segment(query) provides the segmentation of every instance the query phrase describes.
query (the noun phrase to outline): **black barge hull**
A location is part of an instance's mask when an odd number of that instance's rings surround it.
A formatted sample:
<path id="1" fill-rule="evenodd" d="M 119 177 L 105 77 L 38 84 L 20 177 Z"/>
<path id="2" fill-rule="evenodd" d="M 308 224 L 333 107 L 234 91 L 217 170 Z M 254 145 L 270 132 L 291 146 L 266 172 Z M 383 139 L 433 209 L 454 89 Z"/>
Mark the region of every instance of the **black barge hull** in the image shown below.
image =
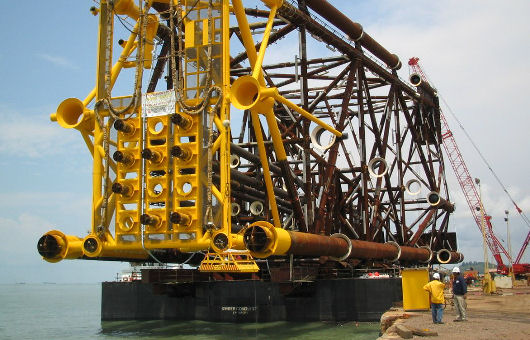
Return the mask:
<path id="1" fill-rule="evenodd" d="M 358 278 L 319 280 L 310 282 L 269 282 L 257 280 L 239 281 L 224 281 L 173 283 L 144 283 L 140 281 L 126 282 L 102 282 L 102 304 L 101 317 L 103 321 L 122 320 L 197 320 L 223 322 L 320 321 L 377 321 L 384 312 L 396 302 L 401 300 L 401 280 L 397 278 L 366 279 Z"/>

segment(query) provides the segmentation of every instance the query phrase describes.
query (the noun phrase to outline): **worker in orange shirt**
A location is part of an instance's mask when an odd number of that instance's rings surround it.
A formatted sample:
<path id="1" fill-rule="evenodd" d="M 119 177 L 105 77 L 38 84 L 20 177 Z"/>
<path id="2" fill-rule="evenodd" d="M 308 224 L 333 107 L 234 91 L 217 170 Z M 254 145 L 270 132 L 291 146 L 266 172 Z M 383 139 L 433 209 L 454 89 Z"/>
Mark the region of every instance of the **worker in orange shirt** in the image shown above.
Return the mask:
<path id="1" fill-rule="evenodd" d="M 433 280 L 426 284 L 423 289 L 429 292 L 431 304 L 432 319 L 434 324 L 443 324 L 442 320 L 443 314 L 443 306 L 445 302 L 444 293 L 445 284 L 440 281 L 440 273 L 433 273 Z"/>

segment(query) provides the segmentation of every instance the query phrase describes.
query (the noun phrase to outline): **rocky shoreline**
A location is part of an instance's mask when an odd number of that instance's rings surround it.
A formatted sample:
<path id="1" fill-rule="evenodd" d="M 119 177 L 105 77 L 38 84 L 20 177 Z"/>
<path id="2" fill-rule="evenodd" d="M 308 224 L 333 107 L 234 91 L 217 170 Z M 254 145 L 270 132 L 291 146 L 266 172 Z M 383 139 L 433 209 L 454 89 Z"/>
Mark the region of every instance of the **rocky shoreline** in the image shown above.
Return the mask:
<path id="1" fill-rule="evenodd" d="M 477 289 L 471 289 L 468 293 L 468 322 L 453 322 L 456 317 L 454 308 L 451 303 L 451 299 L 447 299 L 444 311 L 443 324 L 433 324 L 430 311 L 407 312 L 400 308 L 392 308 L 382 315 L 380 323 L 381 328 L 379 340 L 420 338 L 425 337 L 456 340 L 461 339 L 519 339 L 523 340 L 530 339 L 530 287 L 517 287 L 510 289 L 504 289 L 497 294 L 485 296 Z"/>

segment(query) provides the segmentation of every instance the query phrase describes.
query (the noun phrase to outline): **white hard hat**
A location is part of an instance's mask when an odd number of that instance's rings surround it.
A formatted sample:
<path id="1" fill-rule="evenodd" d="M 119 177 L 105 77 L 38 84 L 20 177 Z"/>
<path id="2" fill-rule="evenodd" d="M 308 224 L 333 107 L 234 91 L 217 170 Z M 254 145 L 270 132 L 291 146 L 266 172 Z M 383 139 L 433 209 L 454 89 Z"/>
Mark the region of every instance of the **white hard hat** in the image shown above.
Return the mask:
<path id="1" fill-rule="evenodd" d="M 438 273 L 434 273 L 433 276 L 434 279 L 440 280 L 440 274 Z"/>
<path id="2" fill-rule="evenodd" d="M 452 270 L 453 273 L 460 273 L 460 271 L 459 267 L 454 267 Z"/>

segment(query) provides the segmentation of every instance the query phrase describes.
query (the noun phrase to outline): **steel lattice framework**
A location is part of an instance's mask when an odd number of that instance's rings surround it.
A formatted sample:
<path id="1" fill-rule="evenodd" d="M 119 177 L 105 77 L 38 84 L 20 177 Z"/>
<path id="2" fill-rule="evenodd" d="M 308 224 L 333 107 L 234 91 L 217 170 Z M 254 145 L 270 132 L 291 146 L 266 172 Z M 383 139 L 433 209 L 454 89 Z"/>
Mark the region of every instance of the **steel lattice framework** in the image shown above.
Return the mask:
<path id="1" fill-rule="evenodd" d="M 461 261 L 463 257 L 456 250 L 456 235 L 448 232 L 449 217 L 455 206 L 449 201 L 441 144 L 442 138 L 438 97 L 426 83 L 411 86 L 396 75 L 402 63 L 361 28 L 325 1 L 262 1 L 267 6 L 245 8 L 242 1 L 155 1 L 138 7 L 130 0 L 101 2 L 98 79 L 94 96 L 59 108 L 56 117 L 62 126 L 78 128 L 94 153 L 94 215 L 91 235 L 82 239 L 52 231 L 39 240 L 39 252 L 52 262 L 62 258 L 139 259 L 154 257 L 161 261 L 177 261 L 184 252 L 246 250 L 255 257 L 291 255 L 312 258 L 323 256 L 353 264 L 361 260 L 400 261 L 416 263 Z M 140 105 L 130 105 L 139 97 L 114 98 L 109 92 L 124 65 L 136 66 L 137 87 L 142 83 L 140 68 L 153 69 Z M 116 66 L 110 68 L 112 31 L 111 16 L 124 15 L 137 23 Z M 151 113 L 145 105 L 159 97 L 163 86 L 174 106 L 163 114 Z M 154 49 L 154 59 L 150 55 L 156 38 L 162 47 Z M 95 110 L 86 109 L 94 98 Z M 88 125 L 76 125 L 79 118 Z"/>

